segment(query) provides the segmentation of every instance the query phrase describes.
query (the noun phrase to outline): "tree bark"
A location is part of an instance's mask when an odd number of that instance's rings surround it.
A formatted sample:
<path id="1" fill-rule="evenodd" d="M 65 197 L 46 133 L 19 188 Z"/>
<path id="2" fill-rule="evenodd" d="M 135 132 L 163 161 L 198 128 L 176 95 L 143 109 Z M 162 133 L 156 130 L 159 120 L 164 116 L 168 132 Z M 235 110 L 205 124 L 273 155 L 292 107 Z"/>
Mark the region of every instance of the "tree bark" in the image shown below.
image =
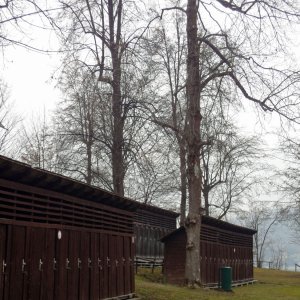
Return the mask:
<path id="1" fill-rule="evenodd" d="M 113 92 L 112 97 L 113 130 L 112 153 L 112 168 L 113 186 L 114 192 L 122 196 L 124 195 L 124 178 L 125 174 L 124 165 L 123 149 L 124 137 L 124 121 L 122 113 L 121 79 L 121 54 L 120 56 L 121 33 L 122 0 L 118 0 L 117 12 L 116 19 L 114 15 L 114 4 L 112 0 L 108 0 L 109 23 L 110 37 L 110 48 L 112 63 L 113 72 L 112 85 Z M 114 27 L 117 22 L 116 33 Z"/>
<path id="2" fill-rule="evenodd" d="M 208 187 L 204 187 L 203 190 L 204 206 L 204 211 L 206 216 L 209 216 L 209 191 Z"/>
<path id="3" fill-rule="evenodd" d="M 92 118 L 93 118 L 91 114 L 92 114 L 90 104 L 89 102 L 87 105 L 88 106 L 87 121 L 88 125 L 87 132 L 87 141 L 86 145 L 87 155 L 87 173 L 86 180 L 87 184 L 91 185 L 92 183 L 92 156 L 93 136 L 93 125 Z"/>
<path id="4" fill-rule="evenodd" d="M 201 144 L 200 131 L 201 116 L 200 111 L 200 95 L 199 50 L 197 22 L 197 16 L 198 8 L 196 0 L 188 0 L 187 8 L 186 12 L 187 16 L 187 26 L 186 26 L 188 46 L 187 67 L 187 85 L 186 89 L 187 95 L 187 170 L 189 197 L 189 208 L 188 215 L 186 219 L 185 226 L 187 236 L 186 255 L 186 263 L 185 274 L 188 286 L 194 287 L 201 284 L 200 269 L 200 242 L 201 220 L 201 182 L 200 159 L 200 148 Z"/>
<path id="5" fill-rule="evenodd" d="M 121 71 L 120 60 L 116 54 L 117 50 L 112 50 L 113 66 L 113 89 L 112 102 L 113 124 L 113 132 L 112 155 L 112 168 L 113 184 L 114 192 L 122 196 L 124 195 L 124 169 L 123 146 L 123 142 L 124 138 L 123 135 L 124 127 L 124 123 L 122 113 L 122 106 L 121 87 L 120 89 L 121 81 Z"/>
<path id="6" fill-rule="evenodd" d="M 181 139 L 179 146 L 180 169 L 181 183 L 180 181 L 181 187 L 180 186 L 181 191 L 181 195 L 180 212 L 180 225 L 184 225 L 186 217 L 186 211 L 187 191 L 187 183 L 186 164 L 186 150 L 184 142 L 185 141 Z"/>

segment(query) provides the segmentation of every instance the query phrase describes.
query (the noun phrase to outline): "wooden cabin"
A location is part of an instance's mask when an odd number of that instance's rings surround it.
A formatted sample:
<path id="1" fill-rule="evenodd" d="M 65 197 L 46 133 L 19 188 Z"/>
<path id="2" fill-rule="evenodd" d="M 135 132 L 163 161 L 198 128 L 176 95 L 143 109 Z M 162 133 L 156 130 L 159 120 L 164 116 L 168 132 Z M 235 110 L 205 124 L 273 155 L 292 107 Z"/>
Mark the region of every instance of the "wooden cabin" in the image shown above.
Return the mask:
<path id="1" fill-rule="evenodd" d="M 133 223 L 136 209 L 139 207 L 139 203 L 103 190 L 57 174 L 34 168 L 22 163 L 0 156 L 0 299 L 22 300 L 68 300 L 85 299 L 89 300 L 100 299 L 131 299 L 135 297 L 134 272 L 135 241 Z"/>
<path id="2" fill-rule="evenodd" d="M 219 281 L 220 267 L 229 266 L 232 268 L 232 279 L 233 283 L 240 283 L 253 281 L 253 235 L 257 232 L 251 229 L 239 226 L 210 217 L 202 216 L 202 221 L 200 242 L 201 268 L 201 280 L 203 285 L 211 286 L 218 285 Z M 161 239 L 165 246 L 164 259 L 164 266 L 163 271 L 165 278 L 168 283 L 181 285 L 185 283 L 185 267 L 186 235 L 184 227 L 181 227 Z"/>

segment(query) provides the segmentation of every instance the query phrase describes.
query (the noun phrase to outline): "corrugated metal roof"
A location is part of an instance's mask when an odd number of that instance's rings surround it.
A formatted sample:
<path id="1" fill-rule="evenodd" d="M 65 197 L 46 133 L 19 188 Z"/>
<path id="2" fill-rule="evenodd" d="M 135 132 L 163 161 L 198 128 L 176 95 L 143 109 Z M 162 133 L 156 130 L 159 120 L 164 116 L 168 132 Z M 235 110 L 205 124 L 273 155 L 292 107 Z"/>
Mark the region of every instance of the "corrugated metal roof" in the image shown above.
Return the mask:
<path id="1" fill-rule="evenodd" d="M 154 206 L 144 204 L 118 195 L 95 186 L 89 185 L 83 182 L 52 172 L 43 169 L 31 167 L 30 165 L 0 155 L 0 178 L 13 181 L 32 186 L 45 189 L 88 200 L 123 209 L 131 211 L 134 211 L 139 208 L 155 212 L 159 214 L 164 214 L 172 216 L 177 216 L 177 213 Z"/>

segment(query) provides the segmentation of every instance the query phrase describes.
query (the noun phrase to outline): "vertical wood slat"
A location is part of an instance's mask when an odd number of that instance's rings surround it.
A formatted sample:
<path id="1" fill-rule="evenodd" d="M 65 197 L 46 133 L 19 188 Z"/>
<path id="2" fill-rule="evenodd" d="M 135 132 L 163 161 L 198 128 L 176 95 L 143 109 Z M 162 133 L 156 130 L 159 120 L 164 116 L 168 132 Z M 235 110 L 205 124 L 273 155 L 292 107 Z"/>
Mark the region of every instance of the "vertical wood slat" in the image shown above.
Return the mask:
<path id="1" fill-rule="evenodd" d="M 25 241 L 26 235 L 26 228 L 19 226 L 12 226 L 12 234 L 10 259 L 8 262 L 10 266 L 9 282 L 8 293 L 6 299 L 23 299 L 23 287 L 24 275 L 27 270 L 27 266 L 24 266 L 24 272 L 22 271 L 22 267 L 23 259 L 25 262 L 25 249 L 26 239 Z"/>
<path id="2" fill-rule="evenodd" d="M 108 237 L 110 237 L 106 234 L 101 234 L 102 238 L 101 241 L 102 241 L 103 261 L 102 260 L 103 268 L 103 282 L 102 280 L 103 286 L 103 298 L 108 298 L 109 296 L 109 286 L 110 282 L 109 282 L 110 266 L 110 262 L 106 259 L 109 259 L 109 241 Z"/>
<path id="3" fill-rule="evenodd" d="M 3 299 L 5 300 L 9 300 L 10 280 L 10 274 L 12 270 L 11 261 L 12 249 L 11 244 L 12 246 L 12 227 L 14 226 L 8 225 L 7 224 L 6 239 L 6 261 L 7 267 L 6 265 L 6 270 L 4 278 L 4 288 Z"/>
<path id="4" fill-rule="evenodd" d="M 130 237 L 124 237 L 124 260 L 125 258 L 124 267 L 124 288 L 125 294 L 129 294 L 130 292 L 130 274 L 131 276 L 130 269 L 130 239 L 131 241 Z"/>
<path id="5" fill-rule="evenodd" d="M 99 259 L 97 263 L 98 263 L 99 271 L 99 298 L 101 299 L 107 297 L 107 294 L 105 290 L 105 263 L 104 244 L 104 234 L 99 233 Z"/>
<path id="6" fill-rule="evenodd" d="M 78 232 L 76 231 L 70 231 L 69 235 L 68 256 L 68 262 L 66 261 L 65 263 L 65 267 L 67 267 L 67 263 L 70 263 L 69 264 L 68 269 L 65 271 L 68 273 L 67 282 L 67 300 L 78 299 L 79 283 L 79 278 L 78 259 L 80 256 L 80 236 Z"/>
<path id="7" fill-rule="evenodd" d="M 134 263 L 133 259 L 135 256 L 135 238 L 133 237 L 131 237 L 130 246 L 130 277 L 131 285 L 130 283 L 131 291 L 135 291 L 135 287 L 134 272 Z"/>
<path id="8" fill-rule="evenodd" d="M 41 300 L 53 300 L 54 298 L 54 278 L 55 274 L 54 265 L 55 252 L 56 234 L 56 230 L 54 229 L 46 229 L 45 236 L 45 240 L 43 258 L 44 265 L 43 266 L 43 270 L 41 286 Z"/>
<path id="9" fill-rule="evenodd" d="M 4 284 L 5 280 L 6 266 L 2 264 L 7 264 L 6 257 L 6 253 L 5 249 L 6 243 L 6 234 L 7 226 L 5 225 L 0 224 L 0 267 L 1 265 L 0 274 L 0 300 L 3 300 L 4 294 Z"/>
<path id="10" fill-rule="evenodd" d="M 109 242 L 109 255 L 108 255 L 110 260 L 109 275 L 109 297 L 114 297 L 117 295 L 116 284 L 117 277 L 116 274 L 116 266 L 115 262 L 116 258 L 116 248 L 115 237 L 114 235 L 110 235 L 108 238 Z"/>
<path id="11" fill-rule="evenodd" d="M 69 235 L 69 231 L 65 230 L 61 230 L 62 236 L 61 234 L 61 239 L 57 239 L 56 242 L 56 253 L 57 267 L 55 279 L 55 288 L 54 299 L 57 300 L 63 300 L 67 299 L 67 279 L 66 260 L 68 257 L 68 249 Z"/>
<path id="12" fill-rule="evenodd" d="M 91 258 L 90 267 L 90 299 L 101 299 L 100 296 L 100 289 L 99 291 L 100 285 L 99 283 L 100 279 L 100 269 L 98 265 L 98 259 L 100 259 L 99 246 L 99 235 L 100 234 L 92 232 L 94 233 L 91 233 L 90 242 L 90 260 Z"/>
<path id="13" fill-rule="evenodd" d="M 116 285 L 117 295 L 124 295 L 124 283 L 123 264 L 123 237 L 119 236 L 116 236 L 116 279 Z"/>
<path id="14" fill-rule="evenodd" d="M 45 234 L 45 229 L 41 228 L 30 228 L 30 230 L 27 229 L 28 234 L 27 236 L 27 240 L 30 240 L 29 247 L 29 253 L 26 253 L 26 258 L 28 265 L 28 273 L 25 278 L 26 278 L 26 285 L 28 286 L 27 297 L 26 298 L 33 300 L 40 300 L 41 292 L 41 287 L 42 277 L 44 266 L 44 262 L 43 258 L 44 256 Z"/>
<path id="15" fill-rule="evenodd" d="M 88 233 L 81 232 L 80 237 L 80 253 L 81 267 L 79 270 L 80 277 L 79 278 L 79 287 L 80 285 L 79 294 L 79 299 L 90 299 L 89 292 L 89 283 L 90 277 L 88 264 L 90 257 L 90 234 Z"/>

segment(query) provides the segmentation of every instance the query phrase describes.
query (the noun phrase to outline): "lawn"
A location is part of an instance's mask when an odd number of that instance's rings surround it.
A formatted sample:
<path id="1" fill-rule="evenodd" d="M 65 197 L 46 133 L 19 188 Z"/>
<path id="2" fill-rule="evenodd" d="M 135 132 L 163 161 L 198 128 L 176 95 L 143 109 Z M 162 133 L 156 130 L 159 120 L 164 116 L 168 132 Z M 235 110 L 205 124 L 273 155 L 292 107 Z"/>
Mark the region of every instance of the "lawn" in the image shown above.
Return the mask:
<path id="1" fill-rule="evenodd" d="M 240 300 L 275 300 L 279 299 L 284 300 L 300 300 L 300 272 L 296 273 L 294 272 L 260 269 L 255 269 L 255 278 L 259 282 L 255 284 L 246 286 L 233 288 L 233 292 L 224 292 L 205 289 L 192 289 L 160 283 L 164 281 L 160 273 L 152 274 L 145 270 L 141 270 L 136 277 L 136 290 L 139 297 L 144 300 L 191 300 L 195 299 L 200 300 L 225 300 L 229 299 Z"/>

